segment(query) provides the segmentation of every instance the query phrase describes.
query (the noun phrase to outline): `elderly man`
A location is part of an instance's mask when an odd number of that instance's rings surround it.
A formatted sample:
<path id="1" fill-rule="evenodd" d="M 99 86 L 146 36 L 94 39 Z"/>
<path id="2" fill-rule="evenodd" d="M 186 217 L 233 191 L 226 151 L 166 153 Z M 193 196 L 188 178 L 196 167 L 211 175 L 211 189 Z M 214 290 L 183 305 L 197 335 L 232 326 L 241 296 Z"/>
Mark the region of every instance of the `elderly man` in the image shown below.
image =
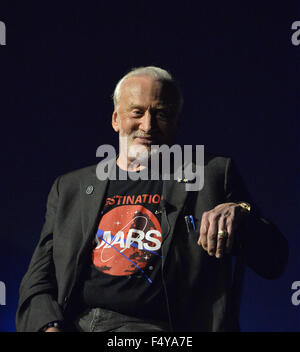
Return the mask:
<path id="1" fill-rule="evenodd" d="M 260 217 L 245 191 L 230 158 L 205 154 L 203 187 L 197 191 L 187 191 L 186 182 L 175 178 L 144 179 L 129 177 L 151 169 L 151 164 L 142 163 L 139 157 L 141 149 L 151 152 L 153 145 L 171 145 L 177 126 L 182 103 L 180 91 L 169 73 L 161 68 L 150 66 L 132 70 L 119 81 L 114 92 L 114 110 L 112 116 L 112 127 L 120 136 L 120 149 L 117 158 L 108 161 L 109 174 L 114 170 L 117 178 L 98 180 L 96 166 L 87 167 L 56 178 L 48 198 L 46 218 L 41 237 L 20 287 L 20 295 L 16 321 L 17 331 L 59 331 L 64 330 L 89 331 L 238 331 L 238 306 L 243 266 L 247 265 L 263 278 L 275 278 L 281 275 L 287 259 L 287 244 L 284 238 L 273 225 Z M 232 268 L 232 258 L 236 258 L 234 272 Z"/>

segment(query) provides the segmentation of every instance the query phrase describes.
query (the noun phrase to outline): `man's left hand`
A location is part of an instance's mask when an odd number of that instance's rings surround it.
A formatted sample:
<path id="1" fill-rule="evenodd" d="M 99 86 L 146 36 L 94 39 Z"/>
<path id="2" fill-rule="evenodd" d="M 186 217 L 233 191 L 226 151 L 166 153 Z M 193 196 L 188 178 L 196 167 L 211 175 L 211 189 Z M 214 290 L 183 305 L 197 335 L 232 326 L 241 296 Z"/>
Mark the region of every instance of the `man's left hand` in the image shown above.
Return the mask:
<path id="1" fill-rule="evenodd" d="M 218 258 L 222 258 L 225 253 L 230 253 L 233 245 L 234 235 L 236 229 L 244 215 L 244 210 L 238 203 L 222 203 L 211 210 L 203 213 L 201 222 L 200 235 L 198 241 L 198 245 L 202 246 L 203 249 L 207 251 L 209 255 L 214 256 L 214 255 Z"/>

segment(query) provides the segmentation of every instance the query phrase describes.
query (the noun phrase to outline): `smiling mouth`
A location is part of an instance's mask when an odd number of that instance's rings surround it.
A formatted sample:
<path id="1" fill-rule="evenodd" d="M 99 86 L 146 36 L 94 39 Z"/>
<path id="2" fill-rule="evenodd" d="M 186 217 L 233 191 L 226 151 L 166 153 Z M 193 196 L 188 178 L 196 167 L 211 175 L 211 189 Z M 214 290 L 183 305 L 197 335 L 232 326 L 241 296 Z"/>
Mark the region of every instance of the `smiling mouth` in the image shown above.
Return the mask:
<path id="1" fill-rule="evenodd" d="M 133 139 L 138 140 L 136 141 L 142 144 L 153 144 L 154 140 L 152 137 L 136 137 Z"/>

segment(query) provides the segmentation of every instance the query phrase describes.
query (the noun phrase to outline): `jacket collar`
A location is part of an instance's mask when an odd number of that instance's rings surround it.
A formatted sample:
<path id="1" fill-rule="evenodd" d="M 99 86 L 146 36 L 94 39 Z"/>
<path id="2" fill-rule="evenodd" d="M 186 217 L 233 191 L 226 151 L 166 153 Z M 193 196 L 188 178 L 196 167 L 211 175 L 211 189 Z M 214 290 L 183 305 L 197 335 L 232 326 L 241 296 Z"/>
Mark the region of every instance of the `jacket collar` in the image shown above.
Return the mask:
<path id="1" fill-rule="evenodd" d="M 97 170 L 102 166 L 106 165 L 107 171 L 107 175 L 111 175 L 114 170 L 116 166 L 116 159 L 111 159 L 108 161 L 103 160 L 93 168 L 91 173 L 86 178 L 81 181 L 80 189 L 81 199 L 82 209 L 81 207 L 82 229 L 83 233 L 84 241 L 90 239 L 95 233 L 98 223 L 100 212 L 106 191 L 108 184 L 108 177 L 101 181 L 97 178 Z"/>

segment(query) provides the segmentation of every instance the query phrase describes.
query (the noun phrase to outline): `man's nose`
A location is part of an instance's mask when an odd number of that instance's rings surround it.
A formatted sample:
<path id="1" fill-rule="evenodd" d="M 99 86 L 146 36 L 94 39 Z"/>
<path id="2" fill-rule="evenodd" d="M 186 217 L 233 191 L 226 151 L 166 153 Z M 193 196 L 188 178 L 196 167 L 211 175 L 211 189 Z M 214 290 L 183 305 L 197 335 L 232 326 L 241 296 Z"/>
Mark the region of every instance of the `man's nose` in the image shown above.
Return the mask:
<path id="1" fill-rule="evenodd" d="M 141 124 L 140 127 L 144 132 L 148 132 L 152 130 L 154 126 L 154 117 L 148 109 L 145 113 L 141 120 Z"/>

